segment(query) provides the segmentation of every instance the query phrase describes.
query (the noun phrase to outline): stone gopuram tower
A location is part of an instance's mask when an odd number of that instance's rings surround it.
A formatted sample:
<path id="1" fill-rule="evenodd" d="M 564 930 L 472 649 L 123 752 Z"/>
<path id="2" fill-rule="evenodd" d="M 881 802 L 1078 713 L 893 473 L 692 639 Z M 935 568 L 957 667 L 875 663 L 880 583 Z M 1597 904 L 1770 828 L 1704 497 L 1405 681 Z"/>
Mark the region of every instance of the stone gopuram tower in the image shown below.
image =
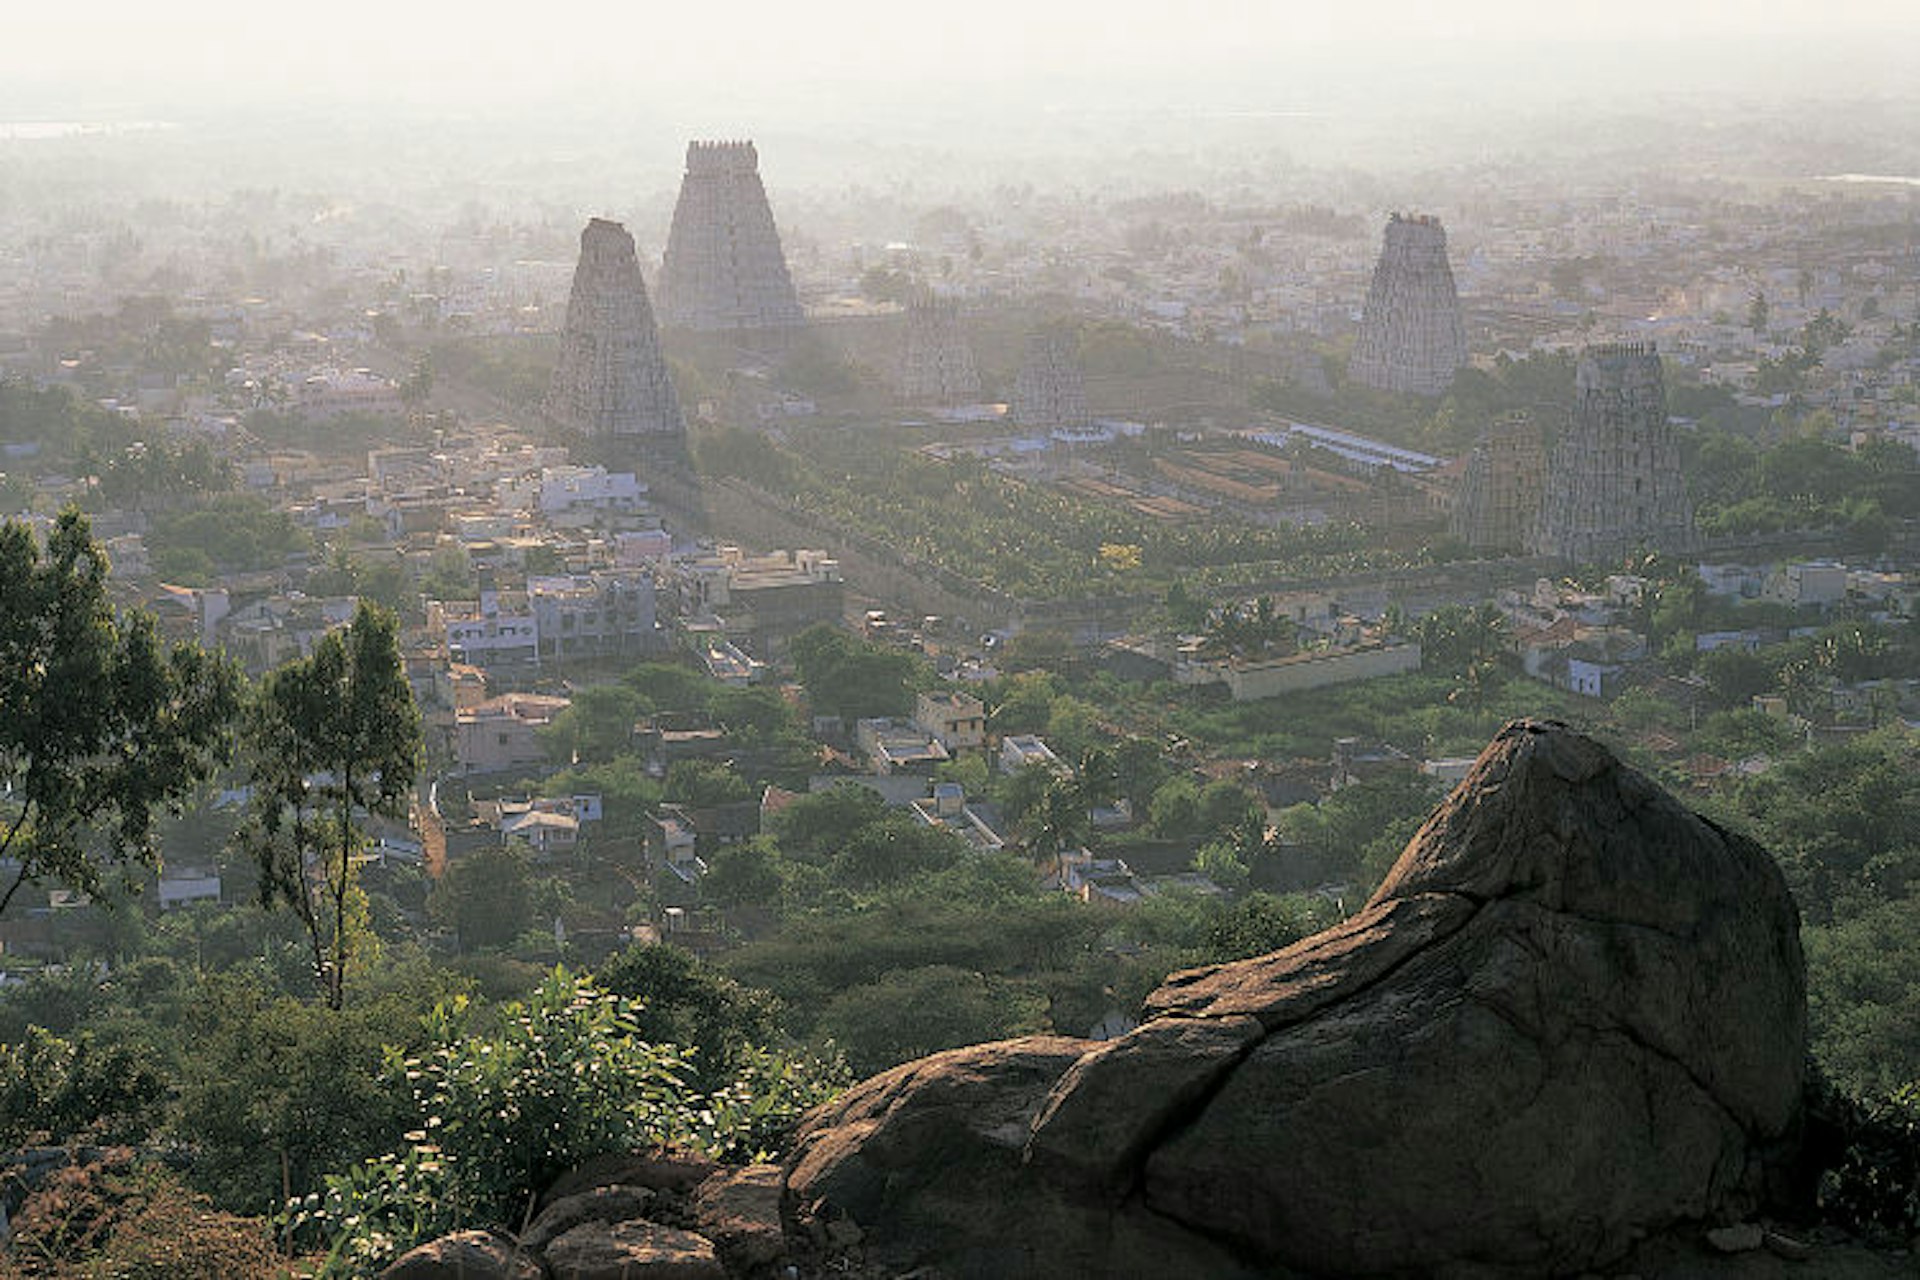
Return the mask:
<path id="1" fill-rule="evenodd" d="M 900 376 L 901 395 L 910 402 L 938 406 L 954 406 L 977 401 L 981 386 L 974 355 L 959 328 L 957 303 L 925 292 L 911 301 L 906 313 L 906 340 Z"/>
<path id="2" fill-rule="evenodd" d="M 1545 454 L 1541 432 L 1528 414 L 1517 412 L 1502 417 L 1481 434 L 1470 452 L 1452 516 L 1451 532 L 1475 551 L 1515 552 L 1526 546 L 1538 518 L 1545 479 Z"/>
<path id="3" fill-rule="evenodd" d="M 1044 332 L 1034 336 L 1029 344 L 1025 363 L 1017 375 L 1010 407 L 1010 419 L 1020 426 L 1081 427 L 1091 421 L 1082 374 L 1065 338 Z"/>
<path id="4" fill-rule="evenodd" d="M 647 436 L 683 434 L 684 418 L 660 348 L 657 328 L 637 260 L 634 240 L 621 224 L 594 217 L 581 234 L 581 248 L 561 338 L 561 351 L 544 407 L 547 415 L 564 426 L 596 436 Z"/>
<path id="5" fill-rule="evenodd" d="M 1697 544 L 1692 512 L 1667 415 L 1661 361 L 1653 344 L 1613 344 L 1590 348 L 1579 361 L 1571 426 L 1554 450 L 1541 509 L 1528 550 L 1578 564 L 1610 561 L 1641 547 L 1671 553 L 1691 551 Z"/>
<path id="6" fill-rule="evenodd" d="M 1436 217 L 1395 213 L 1389 221 L 1364 310 L 1360 335 L 1348 368 L 1350 378 L 1382 390 L 1436 397 L 1444 392 L 1468 357 L 1460 308 L 1446 249 L 1445 231 Z"/>
<path id="7" fill-rule="evenodd" d="M 670 229 L 659 284 L 661 318 L 666 326 L 707 332 L 791 328 L 805 323 L 757 165 L 757 150 L 752 142 L 694 142 L 689 144 L 684 175 Z"/>

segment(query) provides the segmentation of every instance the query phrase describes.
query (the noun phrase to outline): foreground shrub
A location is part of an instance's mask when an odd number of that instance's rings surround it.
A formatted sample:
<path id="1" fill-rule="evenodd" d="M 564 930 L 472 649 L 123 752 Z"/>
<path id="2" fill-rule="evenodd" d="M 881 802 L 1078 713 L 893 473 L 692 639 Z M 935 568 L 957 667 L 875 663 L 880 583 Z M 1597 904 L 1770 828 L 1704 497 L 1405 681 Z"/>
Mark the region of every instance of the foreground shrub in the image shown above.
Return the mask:
<path id="1" fill-rule="evenodd" d="M 103 1161 L 56 1170 L 25 1202 L 14 1220 L 8 1274 L 45 1280 L 109 1277 L 113 1280 L 262 1280 L 287 1274 L 286 1263 L 277 1256 L 264 1223 L 220 1212 L 163 1165 L 138 1162 L 130 1151 L 118 1151 Z"/>
<path id="2" fill-rule="evenodd" d="M 722 1159 L 744 1160 L 771 1153 L 803 1110 L 831 1096 L 844 1081 L 845 1071 L 760 1050 L 742 1051 L 734 1078 L 704 1097 L 689 1087 L 690 1057 L 676 1046 L 641 1039 L 637 1006 L 558 969 L 525 1002 L 503 1006 L 489 1030 L 463 996 L 441 1004 L 427 1017 L 428 1049 L 414 1058 L 396 1056 L 389 1069 L 410 1093 L 420 1117 L 403 1150 L 326 1179 L 326 1190 L 292 1201 L 283 1221 L 295 1240 L 320 1240 L 329 1251 L 323 1276 L 367 1276 L 416 1243 L 463 1227 L 523 1228 L 536 1195 L 559 1175 L 596 1155 L 662 1144 L 687 1144 Z"/>
<path id="3" fill-rule="evenodd" d="M 1910 1085 L 1874 1102 L 1862 1101 L 1817 1083 L 1816 1115 L 1826 1129 L 1828 1146 L 1816 1191 L 1821 1219 L 1860 1233 L 1905 1242 L 1920 1231 L 1920 1084 Z"/>

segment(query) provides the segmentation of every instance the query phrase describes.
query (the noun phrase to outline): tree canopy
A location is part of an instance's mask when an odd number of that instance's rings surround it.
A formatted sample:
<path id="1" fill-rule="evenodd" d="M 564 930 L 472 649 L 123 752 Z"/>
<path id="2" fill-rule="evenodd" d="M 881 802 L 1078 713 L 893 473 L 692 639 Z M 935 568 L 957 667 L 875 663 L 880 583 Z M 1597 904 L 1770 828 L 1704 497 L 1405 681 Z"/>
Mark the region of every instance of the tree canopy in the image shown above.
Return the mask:
<path id="1" fill-rule="evenodd" d="M 285 902 L 298 913 L 309 936 L 316 974 L 329 1006 L 340 1009 L 353 945 L 355 858 L 361 842 L 362 814 L 400 816 L 417 773 L 421 744 L 420 718 L 405 678 L 394 614 L 363 600 L 350 626 L 324 634 L 308 658 L 292 661 L 267 676 L 247 726 L 254 796 L 252 820 L 241 841 L 258 865 L 263 905 Z"/>
<path id="2" fill-rule="evenodd" d="M 816 712 L 840 715 L 847 720 L 872 717 L 902 715 L 911 710 L 917 663 L 913 653 L 864 641 L 828 624 L 817 624 L 793 638 L 788 648 Z"/>
<path id="3" fill-rule="evenodd" d="M 71 507 L 58 518 L 42 551 L 28 525 L 10 521 L 0 526 L 0 785 L 0 855 L 17 867 L 0 897 L 2 911 L 23 884 L 50 881 L 96 895 L 112 864 L 158 865 L 152 827 L 156 811 L 174 810 L 231 752 L 230 723 L 239 705 L 240 677 L 232 664 L 193 645 L 166 645 L 149 614 L 117 611 L 106 596 L 107 561 L 85 517 Z"/>

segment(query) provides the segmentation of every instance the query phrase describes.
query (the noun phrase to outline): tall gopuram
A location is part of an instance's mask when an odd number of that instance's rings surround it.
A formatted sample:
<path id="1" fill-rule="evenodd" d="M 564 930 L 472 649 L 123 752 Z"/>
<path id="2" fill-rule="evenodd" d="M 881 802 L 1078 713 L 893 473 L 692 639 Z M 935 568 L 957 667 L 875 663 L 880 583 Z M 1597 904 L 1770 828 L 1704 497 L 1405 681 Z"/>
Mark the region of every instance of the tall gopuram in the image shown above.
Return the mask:
<path id="1" fill-rule="evenodd" d="M 1639 548 L 1679 554 L 1696 548 L 1697 537 L 1671 425 L 1668 421 L 1661 361 L 1652 343 L 1602 345 L 1587 349 L 1578 364 L 1571 426 L 1553 451 L 1544 497 L 1528 550 L 1574 563 L 1611 562 Z"/>
<path id="2" fill-rule="evenodd" d="M 910 302 L 906 314 L 906 339 L 900 374 L 901 395 L 910 402 L 936 406 L 956 406 L 978 400 L 981 385 L 973 353 L 959 329 L 957 304 L 951 299 L 941 298 L 925 291 Z"/>
<path id="3" fill-rule="evenodd" d="M 757 152 L 753 142 L 691 142 L 687 148 L 685 172 L 673 216 L 658 286 L 662 321 L 666 326 L 705 332 L 789 328 L 804 324 L 804 315 L 795 292 L 758 167 Z"/>
<path id="4" fill-rule="evenodd" d="M 1056 334 L 1041 332 L 1030 339 L 1025 361 L 1016 378 L 1009 413 L 1011 420 L 1018 425 L 1044 427 L 1079 427 L 1091 422 L 1082 373 L 1066 339 Z"/>
<path id="5" fill-rule="evenodd" d="M 660 348 L 658 332 L 637 259 L 634 240 L 620 223 L 593 217 L 582 232 L 580 253 L 561 337 L 561 352 L 543 408 L 548 416 L 564 426 L 596 436 L 646 436 L 683 434 L 684 417 Z"/>
<path id="6" fill-rule="evenodd" d="M 1470 452 L 1452 513 L 1451 532 L 1475 551 L 1516 552 L 1526 547 L 1540 512 L 1545 480 L 1545 453 L 1541 430 L 1528 414 L 1516 411 L 1499 419 L 1481 433 Z"/>
<path id="7" fill-rule="evenodd" d="M 1435 397 L 1445 392 L 1458 369 L 1466 363 L 1467 351 L 1459 302 L 1447 256 L 1445 230 L 1435 216 L 1393 214 L 1386 227 L 1382 250 L 1371 283 L 1358 340 L 1347 371 L 1353 380 L 1383 390 Z"/>

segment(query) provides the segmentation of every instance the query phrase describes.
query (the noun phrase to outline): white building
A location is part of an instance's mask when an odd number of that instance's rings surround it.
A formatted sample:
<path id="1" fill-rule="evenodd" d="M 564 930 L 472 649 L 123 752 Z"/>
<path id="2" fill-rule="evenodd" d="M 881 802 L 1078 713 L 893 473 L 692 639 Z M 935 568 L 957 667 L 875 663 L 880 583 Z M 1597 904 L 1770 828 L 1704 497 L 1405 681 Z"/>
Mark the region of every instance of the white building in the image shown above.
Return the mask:
<path id="1" fill-rule="evenodd" d="M 538 657 L 538 624 L 525 594 L 482 591 L 477 603 L 431 601 L 428 606 L 428 626 L 444 638 L 451 661 L 482 668 L 519 662 L 535 662 Z"/>
<path id="2" fill-rule="evenodd" d="M 308 419 L 325 420 L 350 414 L 395 417 L 404 416 L 405 410 L 397 384 L 362 368 L 350 370 L 327 369 L 316 371 L 300 381 L 293 389 L 293 408 Z"/>
<path id="3" fill-rule="evenodd" d="M 588 523 L 602 516 L 638 513 L 645 508 L 647 488 L 632 472 L 608 472 L 605 467 L 569 465 L 543 468 L 537 475 L 502 483 L 496 491 L 499 508 L 511 512 L 531 511 L 551 523 Z"/>
<path id="4" fill-rule="evenodd" d="M 1064 768 L 1061 761 L 1047 744 L 1037 735 L 1008 735 L 1002 739 L 999 759 L 1002 772 L 1009 774 L 1017 774 L 1023 769 L 1033 765 L 1040 765 L 1057 770 Z"/>

